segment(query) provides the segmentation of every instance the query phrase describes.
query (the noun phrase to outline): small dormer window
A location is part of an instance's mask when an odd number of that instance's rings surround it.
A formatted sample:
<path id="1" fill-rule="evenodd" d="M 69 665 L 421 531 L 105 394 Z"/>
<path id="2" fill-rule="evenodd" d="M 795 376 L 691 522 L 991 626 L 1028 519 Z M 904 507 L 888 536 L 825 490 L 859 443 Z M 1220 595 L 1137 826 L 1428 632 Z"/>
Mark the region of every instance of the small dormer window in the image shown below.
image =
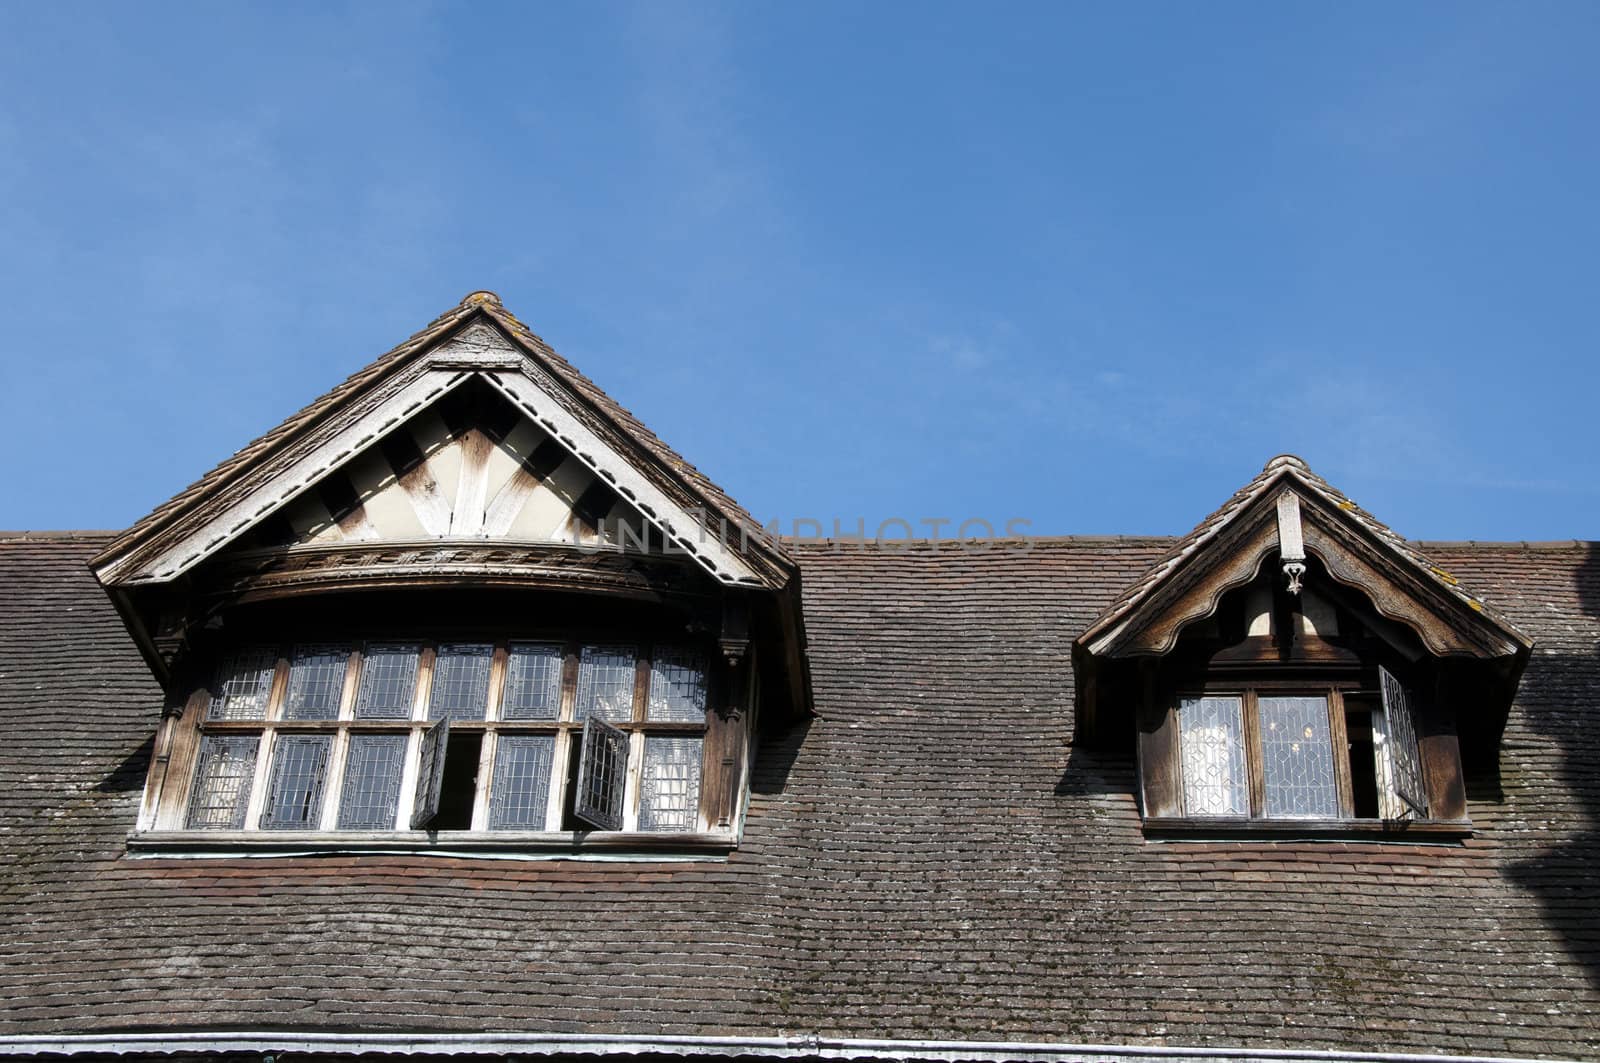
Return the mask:
<path id="1" fill-rule="evenodd" d="M 1099 617 L 1075 643 L 1079 741 L 1110 744 L 1133 739 L 1147 833 L 1462 833 L 1467 830 L 1466 764 L 1490 762 L 1531 642 L 1398 537 L 1291 456 L 1282 456 L 1200 525 Z"/>

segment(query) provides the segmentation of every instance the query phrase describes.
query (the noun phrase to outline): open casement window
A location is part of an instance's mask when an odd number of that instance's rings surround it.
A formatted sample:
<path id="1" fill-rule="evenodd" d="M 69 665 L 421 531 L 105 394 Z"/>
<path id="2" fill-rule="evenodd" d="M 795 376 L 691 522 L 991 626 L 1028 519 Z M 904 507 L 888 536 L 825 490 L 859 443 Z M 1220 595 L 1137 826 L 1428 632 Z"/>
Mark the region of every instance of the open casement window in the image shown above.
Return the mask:
<path id="1" fill-rule="evenodd" d="M 1428 818 L 1427 799 L 1421 785 L 1421 767 L 1409 706 L 1397 679 L 1379 665 L 1384 688 L 1382 700 L 1351 685 L 1218 689 L 1179 695 L 1175 707 L 1182 815 L 1194 818 L 1293 820 L 1399 820 Z"/>
<path id="2" fill-rule="evenodd" d="M 605 834 L 709 837 L 732 834 L 730 764 L 749 730 L 716 709 L 715 697 L 749 697 L 728 687 L 736 675 L 754 688 L 751 670 L 715 672 L 713 655 L 700 647 L 666 642 L 582 641 L 486 637 L 476 640 L 381 639 L 369 641 L 242 645 L 221 654 L 180 727 L 188 728 L 186 764 L 181 753 L 162 788 L 152 838 L 167 832 L 281 839 L 290 833 L 400 840 L 409 835 L 580 839 Z"/>
<path id="3" fill-rule="evenodd" d="M 1382 704 L 1373 720 L 1374 737 L 1381 767 L 1382 793 L 1394 795 L 1419 817 L 1427 817 L 1428 808 L 1411 699 L 1392 673 L 1379 666 Z M 1387 808 L 1396 808 L 1392 803 Z"/>
<path id="4" fill-rule="evenodd" d="M 585 722 L 582 734 L 574 809 L 575 817 L 601 830 L 620 830 L 623 824 L 628 753 L 628 738 L 626 733 L 591 715 Z"/>

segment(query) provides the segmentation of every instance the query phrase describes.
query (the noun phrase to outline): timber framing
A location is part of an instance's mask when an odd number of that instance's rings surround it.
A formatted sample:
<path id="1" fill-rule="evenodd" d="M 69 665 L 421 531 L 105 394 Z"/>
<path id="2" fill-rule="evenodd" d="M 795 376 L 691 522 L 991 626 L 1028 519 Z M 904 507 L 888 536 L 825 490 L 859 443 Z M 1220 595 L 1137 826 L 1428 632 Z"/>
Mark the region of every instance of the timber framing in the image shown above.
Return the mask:
<path id="1" fill-rule="evenodd" d="M 204 597 L 232 603 L 293 596 L 323 589 L 353 590 L 408 586 L 471 586 L 518 587 L 539 590 L 607 592 L 649 600 L 715 598 L 714 589 L 699 577 L 691 562 L 608 547 L 580 547 L 563 544 L 418 540 L 410 542 L 323 544 L 232 553 L 200 574 L 199 586 Z"/>

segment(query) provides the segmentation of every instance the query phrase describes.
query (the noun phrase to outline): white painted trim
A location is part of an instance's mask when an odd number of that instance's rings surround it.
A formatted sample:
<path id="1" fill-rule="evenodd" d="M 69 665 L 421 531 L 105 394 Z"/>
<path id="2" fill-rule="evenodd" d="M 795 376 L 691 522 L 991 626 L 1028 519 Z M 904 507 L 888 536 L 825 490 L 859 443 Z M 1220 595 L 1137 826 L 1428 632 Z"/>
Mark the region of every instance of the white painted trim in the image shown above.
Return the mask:
<path id="1" fill-rule="evenodd" d="M 723 583 L 760 585 L 764 582 L 747 564 L 724 546 L 717 535 L 707 533 L 704 517 L 697 519 L 670 499 L 524 373 L 496 372 L 483 375 L 525 412 L 540 427 L 643 514 L 678 549 L 691 556 Z"/>
<path id="2" fill-rule="evenodd" d="M 1042 1042 L 824 1038 L 813 1035 L 755 1037 L 581 1034 L 577 1033 L 462 1033 L 402 1032 L 388 1033 L 280 1032 L 246 1031 L 13 1035 L 0 1037 L 0 1055 L 165 1053 L 463 1055 L 619 1056 L 660 1055 L 822 1060 L 979 1061 L 983 1063 L 1113 1063 L 1152 1059 L 1247 1060 L 1275 1063 L 1533 1063 L 1533 1057 L 1480 1056 L 1279 1048 L 1085 1044 Z"/>
<path id="3" fill-rule="evenodd" d="M 126 559 L 115 561 L 97 573 L 103 583 L 140 584 L 169 582 L 201 563 L 360 452 L 473 375 L 463 371 L 430 370 L 408 384 L 368 414 L 298 460 L 267 484 L 222 511 L 175 545 L 132 573 L 126 571 Z"/>

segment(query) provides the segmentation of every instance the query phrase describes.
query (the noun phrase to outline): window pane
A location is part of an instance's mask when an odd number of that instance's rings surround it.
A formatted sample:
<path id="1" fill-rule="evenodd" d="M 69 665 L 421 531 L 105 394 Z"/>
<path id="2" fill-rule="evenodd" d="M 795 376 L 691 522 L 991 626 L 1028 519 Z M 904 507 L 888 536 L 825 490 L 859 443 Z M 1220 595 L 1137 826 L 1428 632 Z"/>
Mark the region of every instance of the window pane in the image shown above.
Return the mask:
<path id="1" fill-rule="evenodd" d="M 1338 805 L 1327 700 L 1322 697 L 1260 697 L 1259 706 L 1266 816 L 1297 818 L 1337 817 Z"/>
<path id="2" fill-rule="evenodd" d="M 491 644 L 440 644 L 435 659 L 429 715 L 429 719 L 484 720 L 486 712 L 493 648 Z"/>
<path id="3" fill-rule="evenodd" d="M 253 780 L 260 738 L 256 735 L 244 736 L 210 736 L 203 739 L 186 825 L 191 829 L 242 830 Z"/>
<path id="4" fill-rule="evenodd" d="M 294 648 L 291 658 L 288 689 L 283 716 L 293 720 L 329 720 L 337 718 L 349 659 L 349 647 L 342 645 L 302 645 Z"/>
<path id="5" fill-rule="evenodd" d="M 364 655 L 355 713 L 357 719 L 409 719 L 412 713 L 419 660 L 420 647 L 416 644 L 396 643 L 374 643 L 368 645 Z"/>
<path id="6" fill-rule="evenodd" d="M 213 696 L 206 716 L 210 720 L 265 719 L 276 660 L 276 651 L 259 647 L 235 652 L 224 659 L 213 684 Z"/>
<path id="7" fill-rule="evenodd" d="M 1249 814 L 1248 781 L 1245 764 L 1241 699 L 1237 697 L 1182 698 L 1179 708 L 1179 727 L 1185 813 L 1191 816 L 1245 816 Z"/>
<path id="8" fill-rule="evenodd" d="M 404 735 L 351 735 L 349 744 L 338 817 L 338 828 L 349 830 L 393 830 L 395 826 L 403 765 L 408 738 Z"/>
<path id="9" fill-rule="evenodd" d="M 326 765 L 332 740 L 331 736 L 303 735 L 280 735 L 274 744 L 273 762 L 269 792 L 261 823 L 263 829 L 316 829 L 319 825 Z"/>
<path id="10" fill-rule="evenodd" d="M 636 647 L 629 645 L 597 645 L 583 647 L 580 662 L 575 719 L 584 720 L 591 715 L 608 720 L 631 720 L 635 671 Z"/>
<path id="11" fill-rule="evenodd" d="M 573 810 L 576 817 L 602 830 L 620 830 L 623 826 L 626 777 L 629 753 L 629 739 L 628 734 L 592 716 L 584 725 Z"/>
<path id="12" fill-rule="evenodd" d="M 510 644 L 502 709 L 502 719 L 554 719 L 558 716 L 562 665 L 562 648 L 559 644 L 514 642 Z"/>
<path id="13" fill-rule="evenodd" d="M 703 655 L 677 648 L 657 648 L 652 663 L 647 711 L 648 719 L 656 720 L 700 722 L 704 720 L 706 697 L 706 670 Z"/>
<path id="14" fill-rule="evenodd" d="M 670 831 L 692 831 L 697 828 L 699 817 L 702 741 L 698 738 L 658 737 L 646 736 L 639 824 L 641 830 Z"/>
<path id="15" fill-rule="evenodd" d="M 544 830 L 554 746 L 553 736 L 523 736 L 501 735 L 496 746 L 489 826 L 491 830 L 515 829 Z"/>

